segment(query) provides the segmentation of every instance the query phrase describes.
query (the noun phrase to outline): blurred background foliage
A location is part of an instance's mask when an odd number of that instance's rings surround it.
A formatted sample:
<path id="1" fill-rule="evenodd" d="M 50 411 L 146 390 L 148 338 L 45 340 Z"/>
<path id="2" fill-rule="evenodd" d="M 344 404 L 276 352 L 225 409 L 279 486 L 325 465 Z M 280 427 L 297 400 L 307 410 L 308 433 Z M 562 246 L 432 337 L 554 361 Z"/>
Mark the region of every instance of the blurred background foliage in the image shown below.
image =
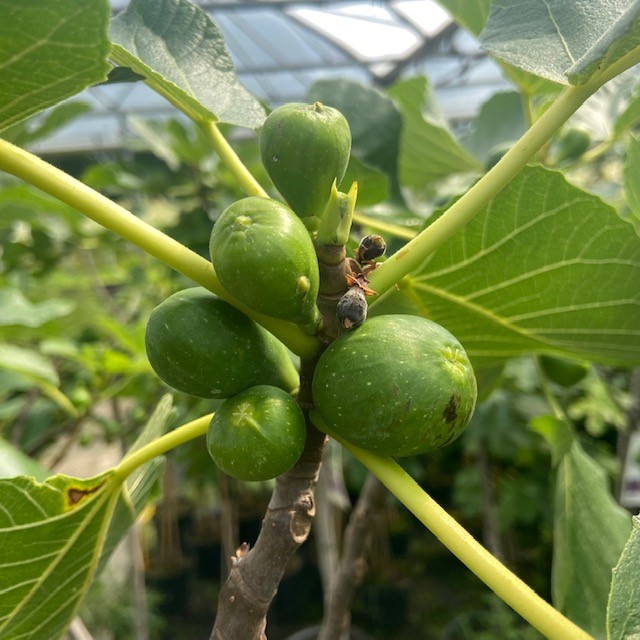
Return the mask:
<path id="1" fill-rule="evenodd" d="M 145 356 L 144 333 L 149 312 L 173 292 L 191 285 L 185 278 L 46 195 L 2 175 L 0 199 L 0 439 L 51 469 L 95 444 L 108 443 L 124 452 L 166 389 L 152 371 Z M 585 450 L 606 470 L 613 488 L 618 483 L 623 448 L 619 445 L 632 403 L 629 371 L 583 363 L 538 362 L 523 357 L 482 373 L 483 398 L 467 431 L 451 446 L 434 454 L 401 460 L 414 478 L 493 552 L 544 597 L 549 598 L 553 524 L 551 451 L 545 439 L 530 427 L 531 419 L 549 414 L 550 394 L 570 418 Z M 255 540 L 270 493 L 270 483 L 244 484 L 217 473 L 200 440 L 173 452 L 163 502 L 148 513 L 141 526 L 148 591 L 144 599 L 151 612 L 148 637 L 206 637 L 213 618 L 211 606 L 235 543 Z M 368 575 L 354 606 L 354 624 L 371 638 L 525 639 L 540 637 L 491 594 L 393 499 L 388 497 L 377 521 Z M 221 165 L 198 128 L 179 119 L 152 121 L 137 119 L 130 124 L 137 135 L 124 150 L 80 156 L 57 156 L 48 159 L 206 257 L 210 230 L 221 210 L 242 196 L 229 172 Z M 361 181 L 361 195 L 356 236 L 378 228 L 379 221 L 415 230 L 435 210 L 479 175 L 525 127 L 517 95 L 501 94 L 483 107 L 476 121 L 456 132 L 478 159 L 478 168 L 434 175 L 426 188 L 415 189 L 380 168 L 388 161 L 366 148 L 355 148 L 348 175 Z M 635 179 L 625 157 L 638 153 L 629 87 L 622 79 L 598 94 L 599 103 L 582 111 L 552 141 L 539 161 L 564 170 L 572 181 L 603 197 L 638 228 Z M 303 627 L 318 623 L 322 615 L 322 589 L 315 537 L 303 549 L 285 577 L 270 616 L 270 637 L 277 640 Z M 96 637 L 135 638 L 140 604 L 134 590 L 110 590 L 105 579 L 94 587 L 81 615 Z M 330 495 L 335 527 L 340 531 L 365 479 L 363 468 L 345 452 L 338 461 Z M 54 109 L 45 117 L 14 126 L 7 137 L 21 144 L 33 143 L 85 110 L 81 103 L 69 102 Z M 254 137 L 239 137 L 230 132 L 240 157 L 262 184 L 268 184 Z M 175 393 L 175 426 L 215 409 L 214 403 Z M 510 132 L 487 123 L 497 100 L 501 109 L 513 109 Z M 0 473 L 8 474 L 13 453 L 0 456 Z M 385 234 L 393 251 L 407 239 Z M 314 95 L 331 89 L 319 84 Z M 611 114 L 603 126 L 602 113 Z"/>

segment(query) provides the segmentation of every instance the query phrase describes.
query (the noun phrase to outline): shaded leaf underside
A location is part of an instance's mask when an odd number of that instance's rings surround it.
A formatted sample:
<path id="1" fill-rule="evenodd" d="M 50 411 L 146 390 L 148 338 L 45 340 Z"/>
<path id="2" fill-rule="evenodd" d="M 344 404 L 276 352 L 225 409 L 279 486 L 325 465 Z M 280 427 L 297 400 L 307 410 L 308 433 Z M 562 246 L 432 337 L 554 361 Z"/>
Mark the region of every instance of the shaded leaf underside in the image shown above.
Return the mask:
<path id="1" fill-rule="evenodd" d="M 596 2 L 585 2 L 581 0 L 494 0 L 486 26 L 480 37 L 483 47 L 506 62 L 539 76 L 564 84 L 582 84 L 640 44 L 640 0 L 600 0 Z"/>
<path id="2" fill-rule="evenodd" d="M 111 21 L 111 37 L 114 47 L 112 56 L 118 64 L 130 67 L 133 71 L 146 77 L 149 84 L 195 120 L 208 119 L 254 128 L 260 127 L 265 117 L 263 107 L 239 82 L 233 68 L 233 64 L 222 35 L 217 27 L 200 7 L 187 0 L 132 0 L 127 9 Z"/>

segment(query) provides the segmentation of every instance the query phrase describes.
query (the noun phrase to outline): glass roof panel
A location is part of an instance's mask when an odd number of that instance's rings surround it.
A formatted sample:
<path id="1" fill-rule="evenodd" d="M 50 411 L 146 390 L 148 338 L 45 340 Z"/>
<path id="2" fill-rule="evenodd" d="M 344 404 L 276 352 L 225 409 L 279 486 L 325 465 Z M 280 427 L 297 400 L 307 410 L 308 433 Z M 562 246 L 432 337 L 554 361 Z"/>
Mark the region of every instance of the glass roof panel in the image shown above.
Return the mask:
<path id="1" fill-rule="evenodd" d="M 301 8 L 290 11 L 297 18 L 322 33 L 331 40 L 340 41 L 342 46 L 360 60 L 376 62 L 392 58 L 396 59 L 411 54 L 421 43 L 419 36 L 410 30 L 389 12 L 381 7 L 359 5 L 358 7 L 350 6 L 331 11 L 320 9 Z"/>

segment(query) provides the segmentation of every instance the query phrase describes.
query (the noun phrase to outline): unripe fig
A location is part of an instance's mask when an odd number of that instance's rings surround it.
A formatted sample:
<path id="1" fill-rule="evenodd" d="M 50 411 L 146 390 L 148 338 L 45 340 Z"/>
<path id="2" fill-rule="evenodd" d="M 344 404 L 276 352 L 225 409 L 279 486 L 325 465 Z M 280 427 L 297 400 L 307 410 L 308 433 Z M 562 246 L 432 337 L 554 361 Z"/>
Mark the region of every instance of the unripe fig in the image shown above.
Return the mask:
<path id="1" fill-rule="evenodd" d="M 223 286 L 237 299 L 252 309 L 266 315 L 302 324 L 311 324 L 317 315 L 316 302 L 319 286 L 319 269 L 313 244 L 308 232 L 301 220 L 283 203 L 266 198 L 248 197 L 233 203 L 222 213 L 214 226 L 210 241 L 210 250 L 213 266 Z"/>
<path id="2" fill-rule="evenodd" d="M 152 368 L 165 383 L 182 392 L 205 398 L 227 398 L 251 386 L 265 384 L 277 386 L 290 392 L 299 385 L 298 375 L 286 349 L 276 338 L 244 314 L 206 290 L 197 287 L 176 292 L 153 310 L 147 325 L 145 339 L 147 354 Z"/>
<path id="3" fill-rule="evenodd" d="M 359 327 L 335 340 L 322 355 L 315 370 L 312 389 L 315 406 L 331 430 L 356 446 L 392 456 L 403 456 L 417 454 L 443 447 L 457 438 L 471 418 L 477 397 L 477 385 L 471 365 L 462 346 L 454 336 L 438 324 L 420 317 L 405 315 L 385 315 L 369 319 Z"/>
<path id="4" fill-rule="evenodd" d="M 339 185 L 345 173 L 350 156 L 351 136 L 348 124 L 343 115 L 335 109 L 317 102 L 312 104 L 290 103 L 277 108 L 266 118 L 260 136 L 260 146 L 262 161 L 274 184 L 296 214 L 301 217 L 314 216 L 320 218 L 329 199 L 334 178 Z"/>
<path id="5" fill-rule="evenodd" d="M 280 389 L 269 386 L 256 386 L 248 389 L 222 403 L 214 415 L 207 432 L 206 443 L 210 455 L 218 467 L 227 474 L 240 479 L 254 481 L 271 479 L 289 470 L 300 457 L 306 440 L 306 426 L 303 414 L 293 397 Z"/>

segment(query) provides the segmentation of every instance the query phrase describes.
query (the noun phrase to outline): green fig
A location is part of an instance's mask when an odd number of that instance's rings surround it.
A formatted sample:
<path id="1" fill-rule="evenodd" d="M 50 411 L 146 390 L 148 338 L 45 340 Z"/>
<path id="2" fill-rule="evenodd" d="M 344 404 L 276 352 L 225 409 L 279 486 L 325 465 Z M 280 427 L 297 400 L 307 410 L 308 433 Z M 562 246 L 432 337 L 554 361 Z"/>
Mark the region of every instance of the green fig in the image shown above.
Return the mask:
<path id="1" fill-rule="evenodd" d="M 233 203 L 221 214 L 213 229 L 210 240 L 210 253 L 214 268 L 223 286 L 238 300 L 254 310 L 269 316 L 307 325 L 313 324 L 317 318 L 316 300 L 319 287 L 319 269 L 312 240 L 304 224 L 284 203 L 266 198 L 248 197 Z"/>
<path id="2" fill-rule="evenodd" d="M 203 288 L 196 287 L 177 292 L 157 306 L 151 314 L 146 329 L 145 339 L 147 354 L 152 368 L 165 383 L 178 390 L 198 397 L 223 399 L 231 396 L 251 386 L 265 384 L 277 386 L 287 391 L 295 389 L 299 383 L 298 375 L 286 349 L 276 338 L 244 314 Z"/>
<path id="3" fill-rule="evenodd" d="M 413 455 L 441 448 L 456 439 L 471 419 L 477 396 L 477 387 L 473 369 L 461 344 L 452 334 L 439 325 L 422 317 L 406 315 L 385 315 L 366 320 L 363 324 L 335 340 L 320 357 L 313 379 L 312 390 L 315 406 L 326 423 L 335 433 L 356 446 L 391 456 Z"/>
<path id="4" fill-rule="evenodd" d="M 260 135 L 260 146 L 262 161 L 274 184 L 295 213 L 303 218 L 310 216 L 320 218 L 329 199 L 333 182 L 339 184 L 344 176 L 349 160 L 351 145 L 351 134 L 347 121 L 338 110 L 316 102 L 312 104 L 290 103 L 277 108 L 267 117 Z"/>
<path id="5" fill-rule="evenodd" d="M 270 386 L 252 387 L 225 401 L 217 410 L 209 426 L 206 438 L 206 446 L 212 459 L 222 471 L 241 480 L 256 481 L 271 479 L 289 470 L 301 455 L 306 439 L 306 426 L 303 413 L 293 397 L 280 389 Z"/>

